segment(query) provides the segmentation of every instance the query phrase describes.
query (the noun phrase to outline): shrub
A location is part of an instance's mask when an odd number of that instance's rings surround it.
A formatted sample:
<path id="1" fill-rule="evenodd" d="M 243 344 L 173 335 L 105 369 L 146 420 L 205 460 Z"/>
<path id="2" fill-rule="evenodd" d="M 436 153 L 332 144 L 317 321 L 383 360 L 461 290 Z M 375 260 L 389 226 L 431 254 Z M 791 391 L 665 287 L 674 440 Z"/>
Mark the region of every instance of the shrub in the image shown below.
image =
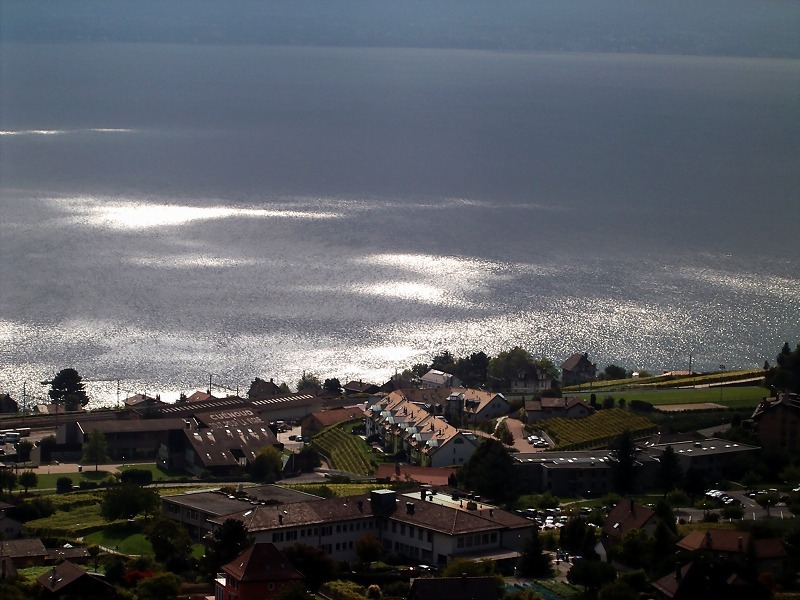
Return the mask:
<path id="1" fill-rule="evenodd" d="M 128 469 L 121 472 L 120 477 L 120 481 L 124 484 L 133 484 L 141 486 L 151 485 L 153 479 L 153 475 L 152 471 L 145 469 Z"/>
<path id="2" fill-rule="evenodd" d="M 56 482 L 56 489 L 57 493 L 65 493 L 71 491 L 73 487 L 73 481 L 70 477 L 64 476 L 58 478 Z"/>

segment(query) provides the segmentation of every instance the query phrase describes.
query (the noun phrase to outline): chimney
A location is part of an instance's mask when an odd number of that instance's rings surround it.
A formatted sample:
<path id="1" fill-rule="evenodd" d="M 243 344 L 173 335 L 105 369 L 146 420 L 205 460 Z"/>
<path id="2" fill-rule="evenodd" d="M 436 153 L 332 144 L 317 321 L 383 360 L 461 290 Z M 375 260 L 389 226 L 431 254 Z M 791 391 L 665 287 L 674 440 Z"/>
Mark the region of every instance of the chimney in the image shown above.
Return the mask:
<path id="1" fill-rule="evenodd" d="M 414 512 L 415 508 L 414 503 L 410 502 L 406 502 L 406 506 L 407 514 L 412 515 L 414 515 Z"/>
<path id="2" fill-rule="evenodd" d="M 364 504 L 362 500 L 359 500 L 357 503 L 358 510 L 361 512 L 363 512 L 364 508 Z"/>
<path id="3" fill-rule="evenodd" d="M 56 567 L 54 566 L 51 571 L 50 582 L 51 583 L 51 587 L 55 588 L 56 582 L 57 582 L 57 578 Z"/>
<path id="4" fill-rule="evenodd" d="M 738 551 L 740 552 L 744 552 L 744 548 L 743 537 L 739 536 L 738 539 Z"/>
<path id="5" fill-rule="evenodd" d="M 278 518 L 279 524 L 283 525 L 283 516 L 282 514 L 278 514 Z"/>
<path id="6" fill-rule="evenodd" d="M 705 544 L 707 548 L 712 548 L 712 541 L 711 532 L 707 530 L 705 537 Z"/>
<path id="7" fill-rule="evenodd" d="M 425 501 L 427 493 L 425 489 L 421 489 L 420 492 L 420 496 L 421 500 Z"/>

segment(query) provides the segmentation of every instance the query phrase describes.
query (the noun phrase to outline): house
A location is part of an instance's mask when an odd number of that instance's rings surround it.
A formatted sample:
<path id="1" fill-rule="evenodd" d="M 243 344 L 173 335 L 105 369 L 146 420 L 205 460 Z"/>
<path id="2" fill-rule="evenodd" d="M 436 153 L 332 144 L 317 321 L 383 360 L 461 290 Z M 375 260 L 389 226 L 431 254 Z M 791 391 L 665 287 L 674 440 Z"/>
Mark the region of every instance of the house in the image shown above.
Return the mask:
<path id="1" fill-rule="evenodd" d="M 594 548 L 602 561 L 608 561 L 610 550 L 619 544 L 625 534 L 633 529 L 642 529 L 653 537 L 660 521 L 653 510 L 648 507 L 638 505 L 631 499 L 623 499 L 615 505 L 606 518 L 601 533 L 600 540 Z"/>
<path id="2" fill-rule="evenodd" d="M 159 399 L 150 397 L 144 394 L 135 394 L 135 395 L 125 399 L 124 402 L 126 408 L 127 408 L 139 411 L 167 405 Z"/>
<path id="3" fill-rule="evenodd" d="M 364 412 L 359 406 L 348 406 L 329 410 L 314 412 L 300 420 L 301 432 L 302 438 L 310 438 L 319 433 L 326 428 L 336 424 L 364 418 Z"/>
<path id="4" fill-rule="evenodd" d="M 436 369 L 431 369 L 420 378 L 420 383 L 422 388 L 461 387 L 461 381 L 455 376 Z"/>
<path id="5" fill-rule="evenodd" d="M 652 585 L 656 593 L 657 600 L 708 600 L 712 598 L 719 598 L 727 600 L 767 600 L 773 596 L 767 588 L 748 581 L 740 575 L 734 565 L 705 560 L 676 565 L 675 571 L 653 582 Z"/>
<path id="6" fill-rule="evenodd" d="M 535 365 L 529 365 L 517 372 L 510 382 L 511 393 L 516 394 L 523 394 L 528 393 L 538 395 L 553 388 L 555 380 L 542 369 Z"/>
<path id="7" fill-rule="evenodd" d="M 572 355 L 562 363 L 562 378 L 561 383 L 563 387 L 578 385 L 589 382 L 594 381 L 596 376 L 597 368 L 596 364 L 590 362 L 588 358 L 588 353 L 576 353 Z"/>
<path id="8" fill-rule="evenodd" d="M 357 560 L 355 542 L 365 535 L 372 535 L 379 540 L 384 551 L 402 555 L 422 563 L 443 565 L 453 558 L 491 559 L 507 566 L 515 562 L 524 543 L 530 536 L 535 526 L 531 521 L 498 508 L 473 501 L 454 500 L 450 494 L 438 493 L 425 489 L 400 495 L 394 490 L 379 489 L 363 495 L 278 506 L 250 506 L 236 513 L 210 518 L 217 528 L 230 518 L 240 520 L 256 542 L 271 542 L 279 549 L 299 543 L 317 546 L 337 560 Z"/>
<path id="9" fill-rule="evenodd" d="M 46 600 L 107 600 L 117 598 L 117 593 L 114 587 L 105 581 L 101 575 L 91 573 L 68 561 L 65 561 L 37 578 L 37 582 L 44 588 L 42 598 Z"/>
<path id="10" fill-rule="evenodd" d="M 459 577 L 440 577 L 416 578 L 412 580 L 407 600 L 497 600 L 500 596 L 500 589 L 497 578 L 488 576 L 468 577 L 464 575 Z"/>
<path id="11" fill-rule="evenodd" d="M 765 398 L 755 410 L 751 418 L 753 422 L 757 438 L 761 447 L 777 448 L 796 452 L 800 451 L 800 394 L 792 393 L 781 393 L 773 398 Z"/>
<path id="12" fill-rule="evenodd" d="M 304 581 L 304 576 L 270 543 L 261 542 L 250 547 L 232 561 L 222 566 L 222 573 L 215 579 L 215 600 L 270 600 L 287 587 Z"/>
<path id="13" fill-rule="evenodd" d="M 48 556 L 48 551 L 40 539 L 36 538 L 22 538 L 24 539 L 2 540 L 2 555 L 10 559 L 13 564 L 18 568 L 22 568 L 30 566 L 40 566 L 45 564 Z"/>
<path id="14" fill-rule="evenodd" d="M 380 386 L 370 383 L 366 383 L 362 381 L 357 381 L 353 380 L 342 386 L 345 395 L 354 395 L 365 394 L 370 395 L 378 393 L 380 390 Z"/>
<path id="15" fill-rule="evenodd" d="M 551 451 L 531 453 L 524 452 L 512 454 L 516 472 L 525 492 L 542 493 L 547 491 L 555 495 L 574 496 L 597 496 L 613 492 L 612 465 L 612 456 L 610 450 L 594 450 L 590 451 Z"/>
<path id="16" fill-rule="evenodd" d="M 757 572 L 770 572 L 778 575 L 783 572 L 787 553 L 781 541 L 776 538 L 754 539 L 749 532 L 718 529 L 709 529 L 705 531 L 697 530 L 691 532 L 677 543 L 678 548 L 691 552 L 696 551 L 703 551 L 718 561 L 731 562 L 743 567 L 751 556 L 755 559 Z"/>
<path id="17" fill-rule="evenodd" d="M 448 398 L 445 413 L 445 417 L 457 423 L 462 422 L 473 425 L 502 416 L 509 415 L 510 405 L 503 394 L 471 389 L 462 389 L 454 388 Z"/>
<path id="18" fill-rule="evenodd" d="M 253 409 L 260 414 L 263 419 L 268 422 L 280 420 L 298 420 L 313 412 L 322 411 L 324 403 L 323 399 L 313 394 L 296 393 L 267 398 L 262 398 L 251 401 Z"/>
<path id="19" fill-rule="evenodd" d="M 200 391 L 196 391 L 187 397 L 185 401 L 189 403 L 204 402 L 212 401 L 219 399 L 214 396 L 208 391 L 204 392 Z"/>
<path id="20" fill-rule="evenodd" d="M 274 381 L 271 377 L 268 382 L 257 377 L 252 382 L 247 395 L 250 400 L 278 396 L 283 394 L 280 387 L 274 383 Z"/>
<path id="21" fill-rule="evenodd" d="M 590 404 L 584 400 L 576 397 L 556 398 L 544 398 L 525 401 L 524 405 L 527 422 L 532 423 L 543 419 L 552 418 L 583 418 L 589 416 L 595 412 L 594 408 Z"/>

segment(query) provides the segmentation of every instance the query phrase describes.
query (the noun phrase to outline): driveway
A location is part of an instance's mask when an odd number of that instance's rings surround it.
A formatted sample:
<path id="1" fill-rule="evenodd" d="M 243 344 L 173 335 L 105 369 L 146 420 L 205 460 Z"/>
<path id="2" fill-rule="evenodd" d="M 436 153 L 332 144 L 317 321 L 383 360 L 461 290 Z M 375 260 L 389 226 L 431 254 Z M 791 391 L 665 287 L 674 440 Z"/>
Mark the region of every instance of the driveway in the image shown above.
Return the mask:
<path id="1" fill-rule="evenodd" d="M 520 452 L 528 453 L 545 451 L 549 448 L 536 448 L 527 442 L 527 434 L 524 429 L 525 425 L 523 422 L 515 418 L 507 417 L 506 422 L 510 431 L 514 438 L 514 447 Z"/>

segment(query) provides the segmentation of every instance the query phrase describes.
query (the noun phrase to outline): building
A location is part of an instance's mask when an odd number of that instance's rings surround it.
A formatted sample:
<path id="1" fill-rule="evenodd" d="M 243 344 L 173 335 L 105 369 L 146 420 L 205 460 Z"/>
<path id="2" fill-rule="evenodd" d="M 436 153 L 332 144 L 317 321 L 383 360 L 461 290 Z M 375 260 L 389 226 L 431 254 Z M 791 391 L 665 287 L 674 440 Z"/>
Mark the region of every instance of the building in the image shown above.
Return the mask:
<path id="1" fill-rule="evenodd" d="M 724 478 L 736 464 L 737 458 L 744 454 L 756 453 L 760 451 L 759 447 L 713 438 L 708 439 L 677 442 L 666 444 L 644 445 L 642 454 L 647 454 L 657 461 L 668 447 L 672 447 L 679 464 L 683 473 L 692 472 L 709 480 Z"/>
<path id="2" fill-rule="evenodd" d="M 239 512 L 210 519 L 218 527 L 231 518 L 240 520 L 257 542 L 270 542 L 280 549 L 298 543 L 317 546 L 337 560 L 356 560 L 355 542 L 362 537 L 369 534 L 379 540 L 384 551 L 398 554 L 423 563 L 443 565 L 453 558 L 492 559 L 507 566 L 518 559 L 520 550 L 535 526 L 531 521 L 503 510 L 474 501 L 455 500 L 449 495 L 423 489 L 398 496 L 394 490 L 374 490 L 368 495 L 329 499 L 278 506 L 253 506 Z"/>
<path id="3" fill-rule="evenodd" d="M 343 385 L 342 388 L 345 395 L 360 395 L 364 394 L 368 395 L 377 394 L 380 390 L 380 386 L 371 383 L 360 381 L 362 380 L 357 381 L 353 380 Z"/>
<path id="4" fill-rule="evenodd" d="M 562 378 L 561 383 L 563 387 L 573 386 L 594 381 L 596 376 L 597 368 L 596 364 L 590 362 L 588 358 L 588 353 L 575 353 L 563 362 L 561 367 L 562 373 Z"/>
<path id="5" fill-rule="evenodd" d="M 446 418 L 450 419 L 454 422 L 474 425 L 509 414 L 510 410 L 510 405 L 503 394 L 471 389 L 464 389 L 454 388 L 448 397 L 445 414 Z"/>
<path id="6" fill-rule="evenodd" d="M 420 384 L 422 388 L 461 387 L 461 381 L 455 376 L 436 369 L 431 369 L 420 378 Z"/>
<path id="7" fill-rule="evenodd" d="M 462 464 L 470 458 L 479 445 L 479 438 L 473 433 L 459 430 L 448 423 L 446 419 L 429 411 L 428 407 L 437 410 L 442 404 L 418 404 L 410 401 L 403 390 L 390 394 L 366 410 L 366 437 L 376 435 L 380 438 L 382 447 L 387 454 L 404 454 L 407 462 L 419 466 L 442 467 Z"/>
<path id="8" fill-rule="evenodd" d="M 631 499 L 623 499 L 614 506 L 607 516 L 601 531 L 600 539 L 594 549 L 603 561 L 607 561 L 611 550 L 620 543 L 624 535 L 628 532 L 635 529 L 643 530 L 651 536 L 654 535 L 660 521 L 653 510 L 648 507 L 638 505 Z"/>
<path id="9" fill-rule="evenodd" d="M 89 572 L 68 561 L 65 561 L 38 577 L 37 581 L 43 588 L 42 598 L 46 600 L 111 600 L 118 597 L 115 588 L 104 580 L 103 576 Z"/>
<path id="10" fill-rule="evenodd" d="M 196 491 L 162 497 L 162 514 L 176 521 L 186 528 L 194 540 L 199 540 L 212 533 L 215 527 L 210 519 L 242 511 L 246 507 L 261 505 L 280 505 L 321 500 L 319 497 L 273 485 L 267 485 L 249 488 L 242 488 L 241 493 L 234 495 L 215 490 Z"/>
<path id="11" fill-rule="evenodd" d="M 511 393 L 516 394 L 528 394 L 539 395 L 543 392 L 553 389 L 555 380 L 542 369 L 535 365 L 529 365 L 517 372 L 510 382 Z"/>
<path id="12" fill-rule="evenodd" d="M 408 600 L 497 600 L 500 596 L 500 590 L 497 579 L 489 576 L 471 577 L 464 576 L 458 577 L 436 577 L 416 578 L 412 580 L 409 593 Z"/>
<path id="13" fill-rule="evenodd" d="M 678 548 L 689 552 L 698 551 L 703 551 L 718 561 L 731 562 L 744 567 L 750 556 L 756 560 L 756 571 L 761 572 L 768 572 L 780 575 L 783 571 L 787 553 L 781 541 L 776 538 L 754 539 L 749 532 L 718 529 L 710 529 L 705 531 L 697 530 L 691 532 L 677 543 Z"/>
<path id="14" fill-rule="evenodd" d="M 319 433 L 326 428 L 341 423 L 364 418 L 364 412 L 359 406 L 350 406 L 311 413 L 300 421 L 302 439 L 310 438 Z"/>
<path id="15" fill-rule="evenodd" d="M 379 481 L 385 480 L 395 482 L 401 482 L 414 481 L 420 484 L 426 484 L 436 486 L 445 486 L 449 485 L 450 478 L 455 475 L 457 469 L 454 467 L 423 467 L 397 463 L 393 465 L 384 463 L 380 463 L 375 474 L 375 479 Z"/>
<path id="16" fill-rule="evenodd" d="M 267 381 L 256 377 L 252 383 L 248 391 L 248 398 L 251 400 L 279 396 L 283 394 L 280 387 L 273 382 L 275 381 L 271 378 Z"/>
<path id="17" fill-rule="evenodd" d="M 800 436 L 798 432 L 800 428 L 800 394 L 792 393 L 780 393 L 776 397 L 764 399 L 755 410 L 751 417 L 759 444 L 763 447 L 778 448 L 796 452 L 800 450 Z"/>
<path id="18" fill-rule="evenodd" d="M 652 585 L 656 593 L 656 600 L 707 600 L 714 598 L 729 600 L 769 600 L 773 596 L 767 588 L 748 581 L 738 573 L 734 565 L 705 560 L 690 562 L 684 565 L 677 564 L 674 572 L 654 581 Z"/>
<path id="19" fill-rule="evenodd" d="M 36 538 L 22 538 L 24 539 L 2 540 L 2 555 L 7 558 L 18 568 L 23 568 L 29 566 L 40 566 L 45 564 L 48 558 L 49 553 L 40 539 Z"/>
<path id="20" fill-rule="evenodd" d="M 149 409 L 165 406 L 167 405 L 158 398 L 152 398 L 144 394 L 135 394 L 135 395 L 125 399 L 124 402 L 126 408 L 138 411 L 145 411 Z"/>
<path id="21" fill-rule="evenodd" d="M 583 418 L 589 416 L 595 412 L 594 408 L 586 401 L 577 397 L 551 398 L 546 397 L 544 398 L 525 401 L 524 405 L 527 422 L 532 423 L 543 419 L 552 418 Z"/>
<path id="22" fill-rule="evenodd" d="M 612 470 L 612 453 L 607 449 L 588 451 L 554 451 L 531 453 L 516 453 L 512 455 L 517 473 L 525 491 L 536 493 L 550 492 L 555 495 L 574 496 L 594 496 L 603 495 L 613 491 Z"/>
<path id="23" fill-rule="evenodd" d="M 222 568 L 223 573 L 219 574 L 215 581 L 215 600 L 268 600 L 274 597 L 286 587 L 303 582 L 304 577 L 277 549 L 272 543 L 262 543 L 255 544 Z"/>
<path id="24" fill-rule="evenodd" d="M 156 418 L 152 419 L 109 419 L 105 420 L 68 422 L 60 426 L 56 431 L 57 444 L 75 448 L 78 455 L 82 454 L 82 448 L 92 430 L 99 430 L 105 438 L 108 456 L 113 460 L 152 460 L 156 458 L 160 447 L 170 431 L 179 431 L 186 427 L 186 420 L 178 418 Z"/>

